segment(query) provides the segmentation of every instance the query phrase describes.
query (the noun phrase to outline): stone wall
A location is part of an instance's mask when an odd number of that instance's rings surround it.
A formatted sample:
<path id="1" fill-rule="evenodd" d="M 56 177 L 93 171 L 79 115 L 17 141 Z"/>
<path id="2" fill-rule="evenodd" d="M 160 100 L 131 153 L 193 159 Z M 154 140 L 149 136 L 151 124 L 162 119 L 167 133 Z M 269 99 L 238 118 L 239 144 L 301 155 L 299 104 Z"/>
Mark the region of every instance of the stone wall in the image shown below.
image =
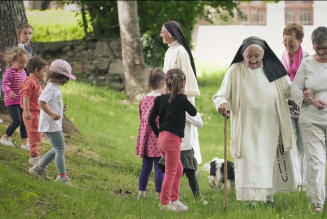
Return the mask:
<path id="1" fill-rule="evenodd" d="M 54 42 L 34 42 L 34 50 L 37 55 L 47 60 L 49 63 L 56 59 L 63 59 L 69 62 L 73 69 L 73 74 L 79 79 L 85 79 L 92 82 L 96 85 L 101 86 L 108 84 L 116 90 L 124 90 L 124 70 L 122 61 L 121 46 L 120 39 L 111 39 L 91 36 L 81 40 Z"/>

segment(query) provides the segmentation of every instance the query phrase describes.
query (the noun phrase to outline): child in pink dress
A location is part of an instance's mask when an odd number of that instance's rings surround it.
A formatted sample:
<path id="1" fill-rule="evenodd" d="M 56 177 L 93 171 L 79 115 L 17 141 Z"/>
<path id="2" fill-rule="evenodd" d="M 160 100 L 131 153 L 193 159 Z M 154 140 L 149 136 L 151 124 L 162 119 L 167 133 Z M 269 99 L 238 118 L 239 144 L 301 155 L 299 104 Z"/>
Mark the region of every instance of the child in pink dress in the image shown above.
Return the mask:
<path id="1" fill-rule="evenodd" d="M 137 141 L 136 154 L 141 158 L 143 158 L 143 162 L 142 169 L 140 174 L 139 183 L 139 193 L 137 197 L 138 199 L 146 197 L 146 189 L 149 179 L 151 173 L 154 165 L 155 171 L 155 185 L 156 189 L 157 197 L 160 198 L 161 192 L 161 188 L 164 177 L 164 175 L 158 167 L 158 163 L 160 159 L 161 155 L 157 144 L 158 138 L 153 132 L 148 122 L 148 118 L 151 111 L 154 103 L 154 99 L 158 96 L 164 93 L 166 88 L 165 79 L 165 74 L 162 69 L 151 69 L 148 74 L 148 85 L 151 90 L 151 92 L 144 96 L 141 101 L 139 106 L 139 110 L 140 124 L 138 137 Z M 158 124 L 158 117 L 157 122 Z"/>

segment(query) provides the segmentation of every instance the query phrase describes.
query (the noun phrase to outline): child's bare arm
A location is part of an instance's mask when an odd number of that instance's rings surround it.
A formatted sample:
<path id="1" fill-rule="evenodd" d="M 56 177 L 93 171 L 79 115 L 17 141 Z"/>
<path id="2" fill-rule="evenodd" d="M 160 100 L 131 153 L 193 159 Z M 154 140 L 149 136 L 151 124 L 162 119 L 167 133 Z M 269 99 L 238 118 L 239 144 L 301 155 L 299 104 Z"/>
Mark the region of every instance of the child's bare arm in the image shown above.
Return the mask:
<path id="1" fill-rule="evenodd" d="M 49 108 L 47 103 L 40 100 L 39 99 L 38 103 L 41 109 L 46 113 L 53 119 L 55 120 L 59 120 L 61 117 L 61 115 L 55 113 L 50 110 L 50 108 Z"/>
<path id="2" fill-rule="evenodd" d="M 31 120 L 32 117 L 30 112 L 29 105 L 29 98 L 24 97 L 23 99 L 23 103 L 24 111 L 25 119 L 30 120 Z"/>

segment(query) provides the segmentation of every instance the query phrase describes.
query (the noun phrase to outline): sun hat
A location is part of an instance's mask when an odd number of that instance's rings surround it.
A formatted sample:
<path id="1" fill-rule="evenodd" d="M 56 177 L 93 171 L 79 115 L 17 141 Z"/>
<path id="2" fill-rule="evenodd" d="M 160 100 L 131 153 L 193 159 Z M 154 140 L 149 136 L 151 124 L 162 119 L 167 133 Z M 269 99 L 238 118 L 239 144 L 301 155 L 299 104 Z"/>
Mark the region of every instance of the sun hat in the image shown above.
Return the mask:
<path id="1" fill-rule="evenodd" d="M 56 73 L 64 75 L 71 79 L 76 80 L 76 78 L 73 74 L 72 76 L 72 68 L 70 64 L 66 61 L 61 59 L 56 59 L 58 60 L 54 60 L 50 65 L 49 70 Z"/>

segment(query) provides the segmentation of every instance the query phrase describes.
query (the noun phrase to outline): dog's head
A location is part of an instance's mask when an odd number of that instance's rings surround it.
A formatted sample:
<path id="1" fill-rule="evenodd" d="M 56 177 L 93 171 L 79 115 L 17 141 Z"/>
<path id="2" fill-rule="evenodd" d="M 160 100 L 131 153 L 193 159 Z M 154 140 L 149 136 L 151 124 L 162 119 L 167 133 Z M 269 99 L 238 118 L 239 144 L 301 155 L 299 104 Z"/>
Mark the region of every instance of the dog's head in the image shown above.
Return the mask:
<path id="1" fill-rule="evenodd" d="M 212 186 L 213 185 L 217 183 L 218 183 L 221 177 L 220 169 L 224 161 L 223 159 L 215 158 L 211 161 L 210 166 L 210 176 L 208 176 L 209 182 Z"/>
<path id="2" fill-rule="evenodd" d="M 219 170 L 224 162 L 224 160 L 223 159 L 215 158 L 211 161 L 210 166 L 210 175 L 215 176 L 216 176 L 217 169 L 218 170 Z"/>

